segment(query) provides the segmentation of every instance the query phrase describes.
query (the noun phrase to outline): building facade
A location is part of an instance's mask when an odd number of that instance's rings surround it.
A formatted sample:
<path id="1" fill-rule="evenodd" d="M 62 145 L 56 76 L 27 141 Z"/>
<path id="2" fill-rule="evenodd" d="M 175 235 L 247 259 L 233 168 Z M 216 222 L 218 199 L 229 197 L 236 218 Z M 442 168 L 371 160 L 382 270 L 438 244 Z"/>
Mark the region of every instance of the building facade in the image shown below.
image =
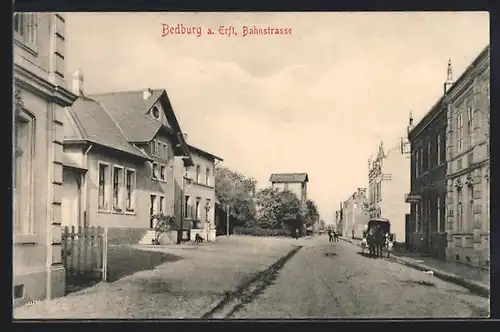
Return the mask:
<path id="1" fill-rule="evenodd" d="M 183 210 L 185 220 L 191 225 L 191 236 L 193 239 L 194 234 L 199 233 L 206 241 L 214 241 L 216 236 L 215 213 L 215 165 L 223 159 L 210 153 L 188 144 L 189 150 L 193 158 L 194 166 L 188 168 L 186 176 L 190 180 L 190 184 L 185 187 L 184 198 L 183 200 L 184 204 Z"/>
<path id="2" fill-rule="evenodd" d="M 449 260 L 480 266 L 489 266 L 490 230 L 490 194 L 489 129 L 490 107 L 489 99 L 490 77 L 490 49 L 488 45 L 450 88 L 446 95 L 448 127 L 446 145 L 448 159 L 447 168 L 447 205 L 446 216 L 447 246 L 446 255 Z"/>
<path id="3" fill-rule="evenodd" d="M 71 105 L 78 98 L 68 90 L 65 75 L 66 46 L 65 19 L 64 14 L 46 13 L 16 13 L 13 18 L 14 80 L 13 167 L 13 306 L 18 306 L 27 302 L 62 296 L 65 292 L 65 270 L 62 264 L 61 227 L 62 215 L 61 211 L 63 172 L 64 107 Z"/>
<path id="4" fill-rule="evenodd" d="M 307 193 L 308 177 L 307 173 L 273 173 L 270 178 L 271 183 L 273 188 L 280 190 L 288 190 L 294 192 L 302 203 L 305 203 L 307 200 Z"/>
<path id="5" fill-rule="evenodd" d="M 410 116 L 409 132 L 408 136 L 411 147 L 411 179 L 410 192 L 404 200 L 410 204 L 411 214 L 409 225 L 407 244 L 411 250 L 419 251 L 441 259 L 445 259 L 446 239 L 445 227 L 446 177 L 446 107 L 441 97 L 437 102 L 417 125 L 413 127 L 413 120 Z"/>
<path id="6" fill-rule="evenodd" d="M 362 238 L 363 232 L 368 223 L 369 215 L 368 211 L 369 203 L 368 205 L 369 200 L 367 195 L 366 188 L 358 188 L 347 200 L 343 202 L 341 226 L 341 235 L 347 237 L 358 238 Z"/>
<path id="7" fill-rule="evenodd" d="M 410 159 L 405 150 L 407 147 L 406 140 L 403 140 L 395 146 L 385 151 L 382 142 L 380 143 L 377 154 L 373 160 L 369 160 L 369 189 L 369 217 L 372 218 L 380 217 L 389 219 L 391 223 L 391 233 L 395 235 L 395 241 L 399 243 L 405 243 L 406 238 L 405 229 L 406 218 L 410 211 L 409 207 L 404 200 L 404 196 L 407 192 L 410 185 Z"/>

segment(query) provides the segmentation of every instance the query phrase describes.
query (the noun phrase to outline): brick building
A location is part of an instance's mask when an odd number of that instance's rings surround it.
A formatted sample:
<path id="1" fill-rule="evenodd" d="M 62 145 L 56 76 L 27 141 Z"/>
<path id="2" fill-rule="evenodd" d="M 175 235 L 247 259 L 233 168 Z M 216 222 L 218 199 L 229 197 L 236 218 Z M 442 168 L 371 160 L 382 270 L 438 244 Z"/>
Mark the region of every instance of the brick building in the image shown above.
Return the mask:
<path id="1" fill-rule="evenodd" d="M 489 122 L 490 106 L 489 102 L 490 58 L 490 49 L 489 44 L 450 88 L 447 93 L 447 141 L 447 195 L 446 226 L 448 247 L 446 253 L 447 259 L 474 265 L 489 265 L 490 233 L 490 190 L 489 175 L 490 171 L 489 150 Z"/>

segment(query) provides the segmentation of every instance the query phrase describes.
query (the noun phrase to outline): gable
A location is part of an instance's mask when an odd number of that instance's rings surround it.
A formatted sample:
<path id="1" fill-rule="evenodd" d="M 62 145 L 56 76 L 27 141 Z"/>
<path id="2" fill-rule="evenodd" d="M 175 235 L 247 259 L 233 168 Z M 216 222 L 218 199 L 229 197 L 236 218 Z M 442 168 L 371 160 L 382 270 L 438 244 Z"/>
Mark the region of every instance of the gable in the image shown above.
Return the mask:
<path id="1" fill-rule="evenodd" d="M 171 134 L 174 141 L 174 154 L 188 157 L 183 161 L 187 165 L 192 165 L 192 160 L 179 124 L 172 108 L 165 89 L 155 89 L 153 90 L 142 90 L 119 92 L 115 92 L 92 95 L 92 98 L 100 103 L 105 110 L 112 116 L 127 138 L 129 142 L 138 143 L 144 143 L 152 141 L 158 134 L 161 131 L 167 134 Z M 150 115 L 156 106 L 162 117 L 165 116 L 165 124 L 157 120 Z"/>

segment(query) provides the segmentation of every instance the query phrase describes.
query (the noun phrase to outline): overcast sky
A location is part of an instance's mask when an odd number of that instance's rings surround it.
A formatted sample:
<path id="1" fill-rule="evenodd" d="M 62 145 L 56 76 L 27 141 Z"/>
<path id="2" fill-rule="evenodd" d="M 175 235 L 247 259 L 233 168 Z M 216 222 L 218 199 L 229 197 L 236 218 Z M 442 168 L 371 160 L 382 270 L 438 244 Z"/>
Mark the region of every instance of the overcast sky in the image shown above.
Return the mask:
<path id="1" fill-rule="evenodd" d="M 387 147 L 395 146 L 405 133 L 410 109 L 418 122 L 442 94 L 448 59 L 452 59 L 454 77 L 458 77 L 489 42 L 489 13 L 436 13 L 111 13 L 67 13 L 68 75 L 80 68 L 85 75 L 85 93 L 140 89 L 145 87 L 166 89 L 182 128 L 189 136 L 190 143 L 222 157 L 226 166 L 257 179 L 260 187 L 266 186 L 271 172 L 308 172 L 310 181 L 308 194 L 318 203 L 322 217 L 330 223 L 334 209 L 359 187 L 367 187 L 367 159 L 374 154 L 380 141 Z M 241 25 L 253 25 L 292 28 L 292 35 L 270 36 L 241 36 Z M 162 24 L 204 27 L 202 37 L 190 35 L 162 37 Z M 234 25 L 239 36 L 206 35 L 206 29 L 211 28 L 216 31 L 222 25 Z"/>

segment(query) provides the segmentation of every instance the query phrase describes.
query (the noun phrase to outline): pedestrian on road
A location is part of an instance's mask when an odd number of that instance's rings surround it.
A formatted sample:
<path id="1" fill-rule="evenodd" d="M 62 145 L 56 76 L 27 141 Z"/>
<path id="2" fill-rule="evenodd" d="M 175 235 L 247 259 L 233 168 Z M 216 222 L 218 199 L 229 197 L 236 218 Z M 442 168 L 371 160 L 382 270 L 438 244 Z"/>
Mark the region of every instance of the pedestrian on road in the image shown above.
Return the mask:
<path id="1" fill-rule="evenodd" d="M 334 239 L 333 232 L 331 229 L 328 230 L 329 242 L 333 242 Z"/>

